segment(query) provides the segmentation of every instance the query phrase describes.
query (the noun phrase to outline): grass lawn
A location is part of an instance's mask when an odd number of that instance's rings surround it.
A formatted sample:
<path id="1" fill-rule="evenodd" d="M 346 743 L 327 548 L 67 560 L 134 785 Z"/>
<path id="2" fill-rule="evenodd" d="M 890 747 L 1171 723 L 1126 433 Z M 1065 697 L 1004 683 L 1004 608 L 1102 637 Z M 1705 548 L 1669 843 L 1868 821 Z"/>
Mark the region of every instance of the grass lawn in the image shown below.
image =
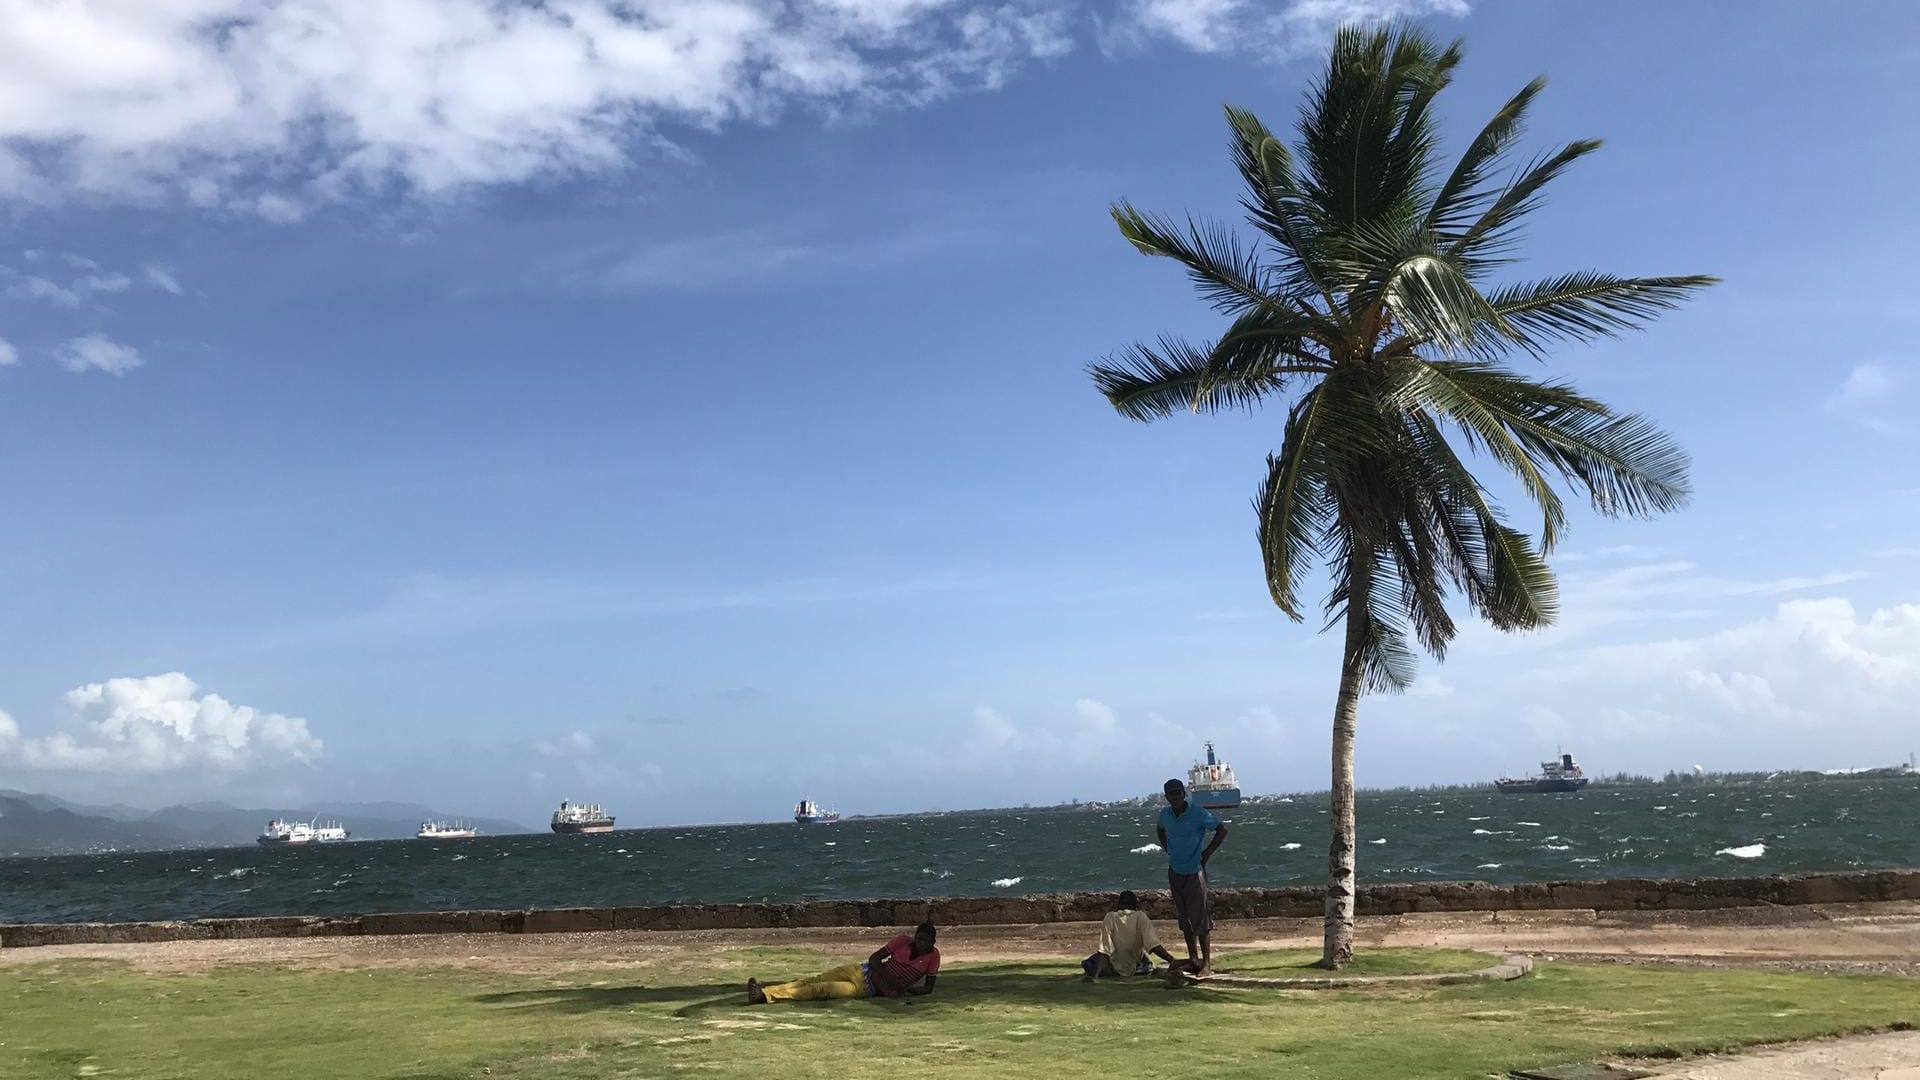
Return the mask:
<path id="1" fill-rule="evenodd" d="M 941 975 L 936 995 L 919 1000 L 742 1006 L 739 987 L 749 973 L 775 978 L 810 973 L 840 959 L 802 950 L 736 949 L 607 972 L 540 977 L 434 969 L 299 971 L 265 965 L 231 966 L 190 974 L 140 973 L 113 961 L 70 961 L 0 967 L 0 1077 L 169 1077 L 222 1080 L 402 1077 L 599 1078 L 701 1075 L 833 1080 L 939 1074 L 948 1077 L 1022 1076 L 1058 1080 L 1159 1072 L 1177 1060 L 1181 1075 L 1376 1080 L 1389 1077 L 1483 1078 L 1515 1068 L 1633 1052 L 1673 1054 L 1920 1022 L 1920 979 L 1545 963 L 1525 980 L 1441 988 L 1286 992 L 1200 988 L 1170 990 L 1155 981 L 1080 982 L 1073 961 L 957 964 Z M 1366 964 L 1377 972 L 1460 970 L 1490 963 L 1484 955 L 1376 949 Z M 1236 953 L 1225 966 L 1248 973 L 1299 970 L 1308 953 Z"/>

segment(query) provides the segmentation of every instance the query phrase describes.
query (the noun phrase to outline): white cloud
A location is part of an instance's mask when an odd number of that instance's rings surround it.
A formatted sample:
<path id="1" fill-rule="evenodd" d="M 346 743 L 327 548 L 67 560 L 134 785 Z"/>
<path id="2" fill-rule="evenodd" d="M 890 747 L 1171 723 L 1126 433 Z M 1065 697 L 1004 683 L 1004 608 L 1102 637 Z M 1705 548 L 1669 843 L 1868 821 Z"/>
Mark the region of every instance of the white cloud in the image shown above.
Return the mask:
<path id="1" fill-rule="evenodd" d="M 72 339 L 59 350 L 58 362 L 69 371 L 78 374 L 96 370 L 115 375 L 122 375 L 143 365 L 144 361 L 135 347 L 120 344 L 101 334 L 90 334 Z"/>
<path id="2" fill-rule="evenodd" d="M 1000 86 L 1025 63 L 1067 51 L 1066 14 L 1037 0 L 556 0 L 537 5 L 480 0 L 72 0 L 62 4 L 0 0 L 0 167 L 0 185 L 14 197 L 45 201 L 76 195 L 240 207 L 284 220 L 316 199 L 397 187 L 422 192 L 616 169 L 634 146 L 657 142 L 664 123 L 704 127 L 770 117 L 793 103 L 839 109 L 919 103 L 966 90 Z"/>
<path id="3" fill-rule="evenodd" d="M 19 357 L 17 349 L 9 342 L 3 338 L 0 338 L 0 367 L 11 366 L 18 364 Z"/>
<path id="4" fill-rule="evenodd" d="M 1469 14 L 1468 0 L 1293 0 L 1277 7 L 1259 0 L 1128 0 L 1122 5 L 1120 19 L 1109 29 L 1109 44 L 1138 45 L 1150 39 L 1165 38 L 1198 52 L 1299 55 L 1323 48 L 1335 28 L 1343 24 L 1439 15 L 1459 17 Z"/>
<path id="5" fill-rule="evenodd" d="M 0 761 L 33 770 L 128 774 L 142 774 L 189 770 L 237 771 L 257 766 L 315 761 L 324 745 L 309 732 L 306 720 L 230 702 L 214 693 L 201 694 L 199 686 L 184 674 L 175 672 L 143 678 L 117 678 L 76 688 L 64 696 L 72 712 L 68 728 L 40 737 L 22 738 L 18 724 L 0 712 Z"/>
<path id="6" fill-rule="evenodd" d="M 1896 384 L 1892 375 L 1885 366 L 1874 363 L 1861 363 L 1854 366 L 1840 386 L 1827 400 L 1827 407 L 1835 409 L 1843 409 L 1877 403 L 1894 390 Z"/>
<path id="7" fill-rule="evenodd" d="M 142 276 L 148 285 L 161 291 L 177 296 L 183 294 L 184 289 L 175 272 L 168 266 L 161 264 L 149 264 L 142 268 Z"/>
<path id="8" fill-rule="evenodd" d="M 1879 550 L 1874 553 L 1876 558 L 1897 559 L 1920 559 L 1920 546 L 1902 546 Z"/>
<path id="9" fill-rule="evenodd" d="M 1904 440 L 1915 434 L 1901 406 L 1904 384 L 1902 374 L 1880 363 L 1862 362 L 1854 366 L 1840 385 L 1825 401 L 1826 409 L 1882 436 Z"/>
<path id="10" fill-rule="evenodd" d="M 75 289 L 64 286 L 44 276 L 23 274 L 10 268 L 0 267 L 0 277 L 7 281 L 5 293 L 8 298 L 47 302 L 60 307 L 77 308 L 83 298 Z"/>
<path id="11" fill-rule="evenodd" d="M 366 192 L 438 193 L 472 186 L 598 173 L 623 167 L 633 152 L 667 147 L 669 129 L 766 121 L 798 106 L 831 115 L 880 107 L 912 107 L 955 94 L 998 88 L 1031 64 L 1070 52 L 1076 26 L 1098 21 L 1104 36 L 1138 46 L 1161 40 L 1204 52 L 1305 53 L 1321 47 L 1337 22 L 1467 12 L 1466 0 L 1293 0 L 1276 7 L 1256 0 L 1123 0 L 1091 6 L 1042 0 L 549 0 L 541 4 L 475 0 L 0 0 L 0 174 L 0 195 L 47 203 L 73 198 L 181 202 L 295 221 L 316 203 Z"/>
<path id="12" fill-rule="evenodd" d="M 1683 738 L 1703 732 L 1735 733 L 1744 740 L 1762 740 L 1771 732 L 1821 733 L 1824 740 L 1911 732 L 1913 701 L 1920 700 L 1920 605 L 1907 604 L 1872 611 L 1863 617 L 1844 598 L 1785 602 L 1764 619 L 1699 637 L 1590 649 L 1567 664 L 1543 667 L 1536 678 L 1561 688 L 1555 697 L 1577 709 L 1584 701 L 1645 718 L 1678 717 L 1667 738 Z"/>
<path id="13" fill-rule="evenodd" d="M 596 750 L 595 740 L 587 731 L 575 729 L 555 739 L 542 740 L 536 744 L 536 750 L 544 756 L 558 758 L 578 758 L 591 756 Z"/>

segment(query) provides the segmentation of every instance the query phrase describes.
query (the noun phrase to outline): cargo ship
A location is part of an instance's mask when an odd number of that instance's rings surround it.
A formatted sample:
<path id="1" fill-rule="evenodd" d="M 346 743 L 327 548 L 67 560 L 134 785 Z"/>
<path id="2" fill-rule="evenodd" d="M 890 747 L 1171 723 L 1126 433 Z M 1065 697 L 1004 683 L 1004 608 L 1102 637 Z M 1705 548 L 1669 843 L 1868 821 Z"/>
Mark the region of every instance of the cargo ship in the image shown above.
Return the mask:
<path id="1" fill-rule="evenodd" d="M 837 812 L 823 810 L 814 800 L 804 799 L 794 809 L 794 822 L 804 824 L 830 824 L 837 823 L 840 817 Z"/>
<path id="2" fill-rule="evenodd" d="M 429 821 L 422 824 L 416 835 L 418 839 L 440 839 L 471 838 L 477 836 L 477 830 L 471 826 L 458 821 L 448 822 Z"/>
<path id="3" fill-rule="evenodd" d="M 1571 755 L 1563 753 L 1557 759 L 1541 763 L 1541 775 L 1522 779 L 1500 778 L 1495 784 L 1497 790 L 1504 794 L 1541 793 L 1557 793 L 1578 791 L 1590 782 Z"/>
<path id="4" fill-rule="evenodd" d="M 577 804 L 563 801 L 551 817 L 552 832 L 564 834 L 594 834 L 614 831 L 615 818 L 606 813 L 599 804 Z"/>
<path id="5" fill-rule="evenodd" d="M 311 822 L 294 822 L 275 819 L 269 822 L 257 840 L 260 845 L 273 846 L 344 842 L 350 838 L 348 831 L 336 822 L 320 823 L 316 820 Z"/>
<path id="6" fill-rule="evenodd" d="M 1188 795 L 1193 802 L 1210 811 L 1232 810 L 1238 807 L 1243 799 L 1232 766 L 1218 758 L 1213 742 L 1209 741 L 1205 743 L 1205 763 L 1196 762 L 1189 770 Z"/>

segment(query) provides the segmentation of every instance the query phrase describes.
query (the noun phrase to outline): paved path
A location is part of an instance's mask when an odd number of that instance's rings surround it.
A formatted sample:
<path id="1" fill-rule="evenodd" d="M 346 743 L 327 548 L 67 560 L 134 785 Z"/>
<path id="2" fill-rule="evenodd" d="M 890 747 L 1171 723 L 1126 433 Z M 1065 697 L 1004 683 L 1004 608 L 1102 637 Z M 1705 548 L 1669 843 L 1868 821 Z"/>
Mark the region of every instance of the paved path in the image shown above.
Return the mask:
<path id="1" fill-rule="evenodd" d="M 1702 1059 L 1673 1066 L 1660 1080 L 1685 1080 L 1920 1080 L 1920 1032 L 1898 1032 L 1826 1041 L 1794 1047 Z"/>

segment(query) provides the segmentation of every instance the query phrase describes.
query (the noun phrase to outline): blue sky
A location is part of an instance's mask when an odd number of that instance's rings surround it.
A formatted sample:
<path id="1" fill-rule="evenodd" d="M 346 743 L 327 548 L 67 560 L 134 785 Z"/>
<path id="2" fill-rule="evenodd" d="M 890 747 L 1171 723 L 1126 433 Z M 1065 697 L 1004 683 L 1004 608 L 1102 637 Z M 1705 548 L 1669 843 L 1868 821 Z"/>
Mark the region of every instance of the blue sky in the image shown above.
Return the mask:
<path id="1" fill-rule="evenodd" d="M 1454 147 L 1529 77 L 1549 75 L 1530 141 L 1609 140 L 1554 190 L 1520 271 L 1714 272 L 1727 282 L 1646 334 L 1551 361 L 1590 393 L 1664 421 L 1695 455 L 1694 506 L 1649 524 L 1579 518 L 1562 554 L 1564 625 L 1517 639 L 1475 626 L 1409 696 L 1364 703 L 1360 775 L 1374 784 L 1476 780 L 1525 768 L 1562 745 L 1601 770 L 1882 764 L 1920 748 L 1920 484 L 1911 256 L 1920 14 L 1906 4 L 1577 5 L 1479 0 L 1164 0 L 1075 6 L 912 0 L 507 5 L 461 0 L 38 4 L 0 3 L 0 635 L 0 785 L 127 801 L 400 798 L 534 822 L 563 797 L 607 801 L 628 824 L 777 817 L 804 795 L 852 813 L 1052 801 L 1150 792 L 1214 737 L 1254 791 L 1324 784 L 1335 645 L 1266 603 L 1248 506 L 1280 414 L 1130 424 L 1111 414 L 1082 368 L 1134 339 L 1218 331 L 1172 267 L 1135 255 L 1105 216 L 1112 199 L 1227 216 L 1235 206 L 1221 102 L 1289 124 L 1332 19 L 1397 13 L 1469 41 L 1468 63 L 1441 102 Z"/>

